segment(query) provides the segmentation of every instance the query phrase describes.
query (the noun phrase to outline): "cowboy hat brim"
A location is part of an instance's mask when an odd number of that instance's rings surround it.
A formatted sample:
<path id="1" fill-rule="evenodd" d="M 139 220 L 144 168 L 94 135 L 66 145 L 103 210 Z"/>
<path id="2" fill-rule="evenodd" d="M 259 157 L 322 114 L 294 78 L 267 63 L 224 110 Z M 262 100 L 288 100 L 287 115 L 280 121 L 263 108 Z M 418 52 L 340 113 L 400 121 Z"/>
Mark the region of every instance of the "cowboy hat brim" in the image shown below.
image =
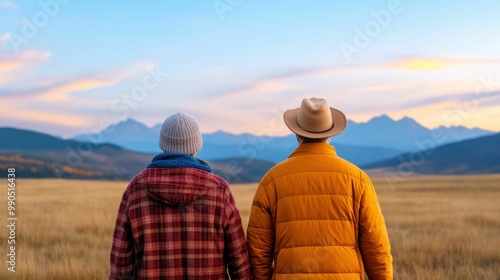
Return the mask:
<path id="1" fill-rule="evenodd" d="M 298 123 L 297 120 L 298 113 L 300 108 L 293 109 L 285 111 L 284 116 L 283 114 L 284 121 L 288 128 L 294 133 L 300 136 L 313 139 L 331 137 L 339 134 L 345 130 L 347 123 L 346 119 L 345 114 L 338 110 L 330 107 L 333 125 L 329 130 L 320 132 L 313 132 L 307 131 L 301 128 Z"/>

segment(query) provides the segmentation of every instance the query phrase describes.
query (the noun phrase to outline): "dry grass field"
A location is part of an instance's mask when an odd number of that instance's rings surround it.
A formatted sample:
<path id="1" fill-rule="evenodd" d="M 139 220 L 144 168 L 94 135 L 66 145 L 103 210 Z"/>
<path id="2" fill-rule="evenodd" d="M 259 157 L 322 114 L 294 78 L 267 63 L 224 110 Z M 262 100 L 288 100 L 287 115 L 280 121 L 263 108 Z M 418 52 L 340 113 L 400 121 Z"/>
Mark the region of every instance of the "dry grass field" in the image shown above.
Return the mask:
<path id="1" fill-rule="evenodd" d="M 410 177 L 390 188 L 383 178 L 375 178 L 374 182 L 387 223 L 393 251 L 395 279 L 500 279 L 500 176 L 484 176 L 425 177 Z M 18 218 L 16 232 L 16 273 L 7 271 L 8 228 L 3 225 L 0 230 L 0 254 L 3 259 L 0 268 L 0 279 L 73 279 L 106 279 L 109 271 L 108 262 L 115 217 L 121 195 L 128 182 L 79 181 L 75 180 L 31 180 L 17 179 L 16 214 Z M 256 184 L 232 186 L 233 191 L 246 228 L 251 202 Z M 7 190 L 0 196 L 1 218 L 7 225 Z"/>

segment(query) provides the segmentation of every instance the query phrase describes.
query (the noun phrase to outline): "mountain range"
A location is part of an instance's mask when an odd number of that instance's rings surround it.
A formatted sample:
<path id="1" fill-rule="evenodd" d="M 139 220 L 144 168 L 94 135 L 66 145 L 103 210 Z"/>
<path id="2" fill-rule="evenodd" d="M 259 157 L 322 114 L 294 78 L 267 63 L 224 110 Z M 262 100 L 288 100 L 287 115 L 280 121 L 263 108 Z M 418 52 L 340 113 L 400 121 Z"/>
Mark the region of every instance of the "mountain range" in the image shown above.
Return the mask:
<path id="1" fill-rule="evenodd" d="M 500 173 L 500 133 L 496 134 L 444 145 L 409 153 L 405 153 L 385 160 L 363 166 L 366 169 L 375 169 L 382 168 L 390 172 L 397 172 L 401 174 L 409 173 L 428 174 L 481 174 Z"/>
<path id="2" fill-rule="evenodd" d="M 435 135 L 440 135 L 439 145 L 470 139 L 493 134 L 493 132 L 476 128 L 470 129 L 462 126 L 440 127 L 433 129 L 426 128 L 414 120 L 406 117 L 396 121 L 385 115 L 382 115 L 364 123 L 359 123 L 348 121 L 347 129 L 340 135 L 332 138 L 332 143 L 336 148 L 339 155 L 358 165 L 364 165 L 392 157 L 404 152 L 420 150 L 419 143 L 435 138 Z M 218 131 L 213 133 L 203 134 L 204 146 L 197 156 L 209 160 L 232 158 L 246 158 L 270 161 L 276 163 L 286 159 L 291 152 L 297 147 L 297 142 L 293 134 L 275 137 L 267 136 L 258 136 L 247 133 L 239 134 L 234 134 L 222 131 Z M 99 143 L 112 143 L 136 151 L 150 153 L 156 153 L 161 152 L 157 145 L 161 124 L 149 127 L 133 119 L 129 119 L 111 126 L 98 133 L 77 135 L 71 139 L 81 141 L 94 141 L 99 138 Z"/>
<path id="3" fill-rule="evenodd" d="M 441 126 L 434 129 L 429 129 L 423 126 L 410 117 L 404 117 L 397 121 L 392 119 L 386 115 L 381 115 L 370 120 L 364 123 L 357 123 L 349 120 L 346 131 L 334 138 L 335 142 L 357 146 L 365 146 L 369 144 L 373 146 L 391 148 L 397 149 L 401 151 L 415 151 L 420 149 L 417 143 L 427 139 L 435 138 L 435 135 L 441 135 L 440 144 L 446 144 L 493 134 L 494 132 L 477 128 L 470 129 L 463 126 L 453 126 L 447 127 Z"/>
<path id="4" fill-rule="evenodd" d="M 150 163 L 155 154 L 142 153 L 133 151 L 113 144 L 95 144 L 73 140 L 65 140 L 38 132 L 13 128 L 0 128 L 0 176 L 7 178 L 7 169 L 15 167 L 17 178 L 54 178 L 124 180 L 130 180 Z M 215 173 L 232 183 L 257 182 L 275 163 L 255 159 L 241 158 L 232 158 L 234 159 L 217 160 L 210 163 Z"/>
<path id="5" fill-rule="evenodd" d="M 397 121 L 383 116 L 366 123 L 350 123 L 347 131 L 354 130 L 349 137 L 334 138 L 334 145 L 339 155 L 351 161 L 366 170 L 381 170 L 395 174 L 467 174 L 500 173 L 500 133 L 462 127 L 442 128 L 430 130 L 407 118 Z M 22 178 L 61 178 L 129 180 L 149 164 L 154 155 L 160 152 L 157 143 L 160 126 L 148 127 L 134 120 L 128 120 L 109 127 L 99 134 L 82 135 L 73 139 L 63 139 L 39 132 L 14 128 L 0 128 L 0 176 L 5 176 L 8 168 L 16 167 L 16 175 Z M 275 163 L 284 159 L 298 146 L 294 135 L 271 137 L 258 136 L 247 133 L 233 134 L 221 131 L 204 134 L 204 146 L 198 157 L 209 161 L 215 173 L 232 183 L 257 182 Z M 397 149 L 388 145 L 380 145 L 383 140 L 392 141 L 386 135 L 393 135 L 406 145 L 392 143 Z M 367 137 L 363 139 L 353 139 L 363 134 L 361 128 L 365 129 Z M 147 152 L 136 151 L 148 147 L 155 151 Z M 349 138 L 352 143 L 344 144 Z M 75 139 L 87 139 L 82 141 Z"/>

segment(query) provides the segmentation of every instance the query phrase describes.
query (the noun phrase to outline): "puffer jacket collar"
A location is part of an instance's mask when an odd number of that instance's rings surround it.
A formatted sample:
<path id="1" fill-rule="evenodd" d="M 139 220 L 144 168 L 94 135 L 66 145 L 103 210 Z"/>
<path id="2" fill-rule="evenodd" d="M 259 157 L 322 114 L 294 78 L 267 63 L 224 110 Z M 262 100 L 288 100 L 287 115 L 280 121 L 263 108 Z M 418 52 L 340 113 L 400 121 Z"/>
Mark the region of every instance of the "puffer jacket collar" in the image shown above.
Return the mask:
<path id="1" fill-rule="evenodd" d="M 308 155 L 315 154 L 323 154 L 336 156 L 337 155 L 336 150 L 334 147 L 327 143 L 315 142 L 311 143 L 306 143 L 299 145 L 299 147 L 295 149 L 289 157 L 290 158 L 298 156 Z"/>

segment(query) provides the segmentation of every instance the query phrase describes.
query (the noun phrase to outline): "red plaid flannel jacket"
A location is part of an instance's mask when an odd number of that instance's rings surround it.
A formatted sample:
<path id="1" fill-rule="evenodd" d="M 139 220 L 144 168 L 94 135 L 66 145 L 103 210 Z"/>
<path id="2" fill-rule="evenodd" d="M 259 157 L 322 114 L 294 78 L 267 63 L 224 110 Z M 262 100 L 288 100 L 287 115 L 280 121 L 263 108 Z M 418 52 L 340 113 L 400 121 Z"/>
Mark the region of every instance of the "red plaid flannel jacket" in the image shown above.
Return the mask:
<path id="1" fill-rule="evenodd" d="M 116 221 L 110 258 L 111 266 L 110 279 L 229 279 L 228 274 L 234 279 L 252 279 L 245 238 L 240 216 L 230 189 L 226 181 L 214 174 L 195 168 L 150 168 L 144 170 L 132 180 L 123 195 Z"/>

